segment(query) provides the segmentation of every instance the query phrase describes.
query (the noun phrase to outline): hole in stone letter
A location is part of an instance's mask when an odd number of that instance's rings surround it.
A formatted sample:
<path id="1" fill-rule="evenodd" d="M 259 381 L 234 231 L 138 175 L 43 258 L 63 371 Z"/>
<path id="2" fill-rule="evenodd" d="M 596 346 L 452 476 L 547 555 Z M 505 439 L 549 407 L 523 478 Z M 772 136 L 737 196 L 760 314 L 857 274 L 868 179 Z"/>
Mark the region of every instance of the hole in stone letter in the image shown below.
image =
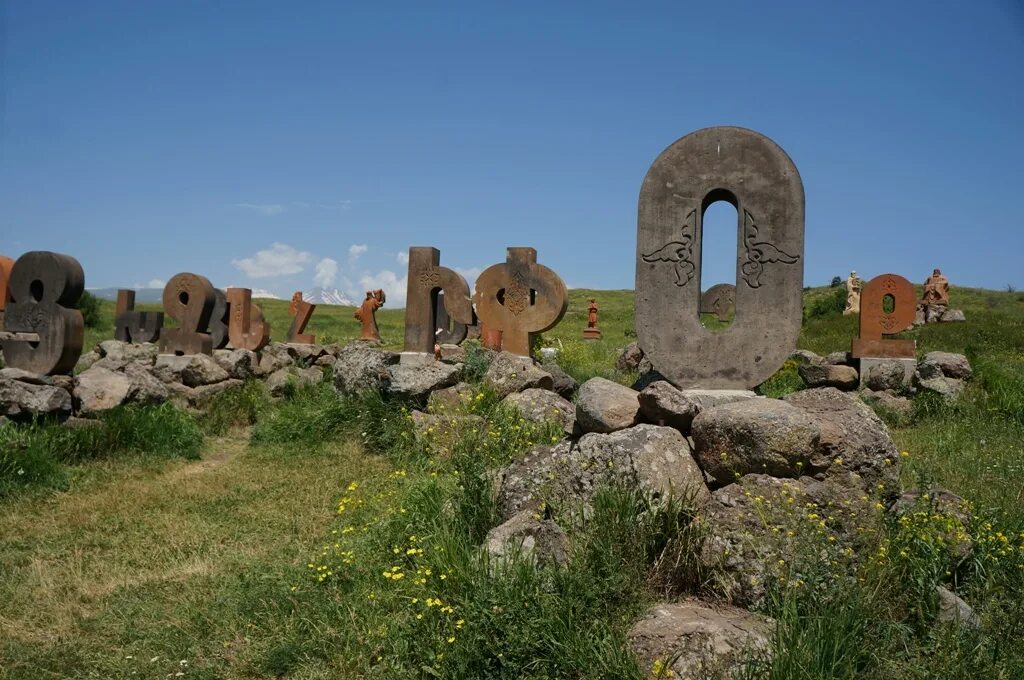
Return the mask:
<path id="1" fill-rule="evenodd" d="M 882 309 L 885 314 L 891 314 L 895 309 L 895 297 L 890 294 L 886 294 L 882 300 Z"/>
<path id="2" fill-rule="evenodd" d="M 182 305 L 187 306 L 189 300 L 189 296 L 187 291 L 181 291 L 178 296 L 179 301 Z"/>
<path id="3" fill-rule="evenodd" d="M 30 283 L 30 288 L 29 293 L 34 302 L 40 302 L 43 296 L 44 286 L 42 280 L 36 279 Z"/>
<path id="4" fill-rule="evenodd" d="M 701 246 L 699 254 L 700 268 L 699 284 L 702 294 L 700 309 L 701 324 L 710 330 L 729 328 L 735 318 L 735 292 L 738 245 L 739 221 L 735 197 L 729 192 L 721 190 L 712 192 L 704 199 L 701 222 Z M 718 284 L 730 284 L 731 288 Z"/>

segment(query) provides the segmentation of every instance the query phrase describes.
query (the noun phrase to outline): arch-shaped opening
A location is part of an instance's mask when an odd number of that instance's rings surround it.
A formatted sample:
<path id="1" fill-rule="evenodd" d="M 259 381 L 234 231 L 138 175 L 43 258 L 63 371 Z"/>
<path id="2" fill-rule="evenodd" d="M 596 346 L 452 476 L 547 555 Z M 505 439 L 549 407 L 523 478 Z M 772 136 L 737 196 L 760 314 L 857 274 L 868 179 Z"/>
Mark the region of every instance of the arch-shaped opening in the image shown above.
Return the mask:
<path id="1" fill-rule="evenodd" d="M 733 193 L 725 189 L 715 189 L 706 195 L 701 205 L 700 271 L 699 284 L 702 292 L 700 315 L 702 325 L 710 330 L 719 330 L 730 327 L 735 317 L 735 291 L 739 228 L 738 201 Z M 730 288 L 717 284 L 730 284 Z"/>

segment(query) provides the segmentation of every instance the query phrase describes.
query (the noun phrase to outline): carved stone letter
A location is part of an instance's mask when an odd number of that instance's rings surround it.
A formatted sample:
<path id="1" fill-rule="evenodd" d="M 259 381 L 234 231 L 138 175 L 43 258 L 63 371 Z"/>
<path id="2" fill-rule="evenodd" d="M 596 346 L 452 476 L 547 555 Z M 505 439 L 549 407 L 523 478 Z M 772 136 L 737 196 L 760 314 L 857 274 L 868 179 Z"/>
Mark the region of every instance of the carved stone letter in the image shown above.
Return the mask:
<path id="1" fill-rule="evenodd" d="M 315 335 L 304 333 L 307 324 L 311 316 L 316 309 L 316 305 L 308 302 L 304 300 L 301 291 L 297 291 L 292 298 L 289 307 L 289 313 L 293 319 L 287 334 L 287 341 L 290 343 L 309 344 L 315 344 Z"/>
<path id="2" fill-rule="evenodd" d="M 916 311 L 916 295 L 912 284 L 904 277 L 893 274 L 884 274 L 874 278 L 862 287 L 860 299 L 860 318 L 859 337 L 852 340 L 852 354 L 853 358 L 915 358 L 915 340 L 883 339 L 883 335 L 891 335 L 904 331 L 913 325 Z M 886 297 L 892 309 L 886 312 Z"/>
<path id="3" fill-rule="evenodd" d="M 149 342 L 156 342 L 159 338 L 163 323 L 164 312 L 148 312 L 134 311 L 135 297 L 135 291 L 127 288 L 118 290 L 115 314 L 115 339 L 124 342 L 138 343 Z"/>
<path id="4" fill-rule="evenodd" d="M 410 247 L 409 252 L 405 329 L 405 352 L 433 354 L 438 326 L 438 305 L 443 304 L 447 317 L 457 324 L 468 325 L 473 324 L 473 311 L 467 282 L 460 274 L 446 267 L 439 266 L 440 252 L 433 247 Z M 451 336 L 447 342 L 460 343 L 465 337 L 464 332 L 461 337 Z M 442 290 L 444 294 L 439 303 L 439 294 Z"/>
<path id="5" fill-rule="evenodd" d="M 484 271 L 477 280 L 474 300 L 480 322 L 491 332 L 501 332 L 502 348 L 506 351 L 529 357 L 531 335 L 553 328 L 564 316 L 568 303 L 567 289 L 561 278 L 548 267 L 537 264 L 535 248 L 507 248 L 507 258 L 505 263 L 493 265 Z"/>
<path id="6" fill-rule="evenodd" d="M 639 342 L 657 371 L 679 387 L 750 389 L 770 377 L 784 362 L 795 347 L 801 326 L 804 240 L 804 191 L 798 171 L 784 151 L 768 138 L 750 130 L 733 127 L 714 127 L 696 131 L 671 144 L 653 163 L 644 180 L 639 197 L 636 268 L 636 328 Z M 735 319 L 727 329 L 710 332 L 699 321 L 703 213 L 710 204 L 721 199 L 734 205 L 738 214 Z"/>
<path id="7" fill-rule="evenodd" d="M 732 318 L 735 310 L 735 300 L 736 288 L 733 284 L 721 283 L 713 286 L 703 293 L 701 297 L 700 308 L 700 314 L 714 314 L 719 321 L 725 322 Z"/>
<path id="8" fill-rule="evenodd" d="M 230 318 L 228 332 L 231 344 L 234 348 L 257 351 L 269 344 L 270 323 L 264 320 L 261 308 L 251 302 L 251 289 L 245 288 L 228 288 L 226 292 L 227 301 L 230 307 Z"/>
<path id="9" fill-rule="evenodd" d="M 159 344 L 160 352 L 180 355 L 212 353 L 212 340 L 207 331 L 215 301 L 215 290 L 209 280 L 199 275 L 188 273 L 179 273 L 170 279 L 164 289 L 162 300 L 165 314 L 179 323 L 177 328 L 167 328 L 162 331 Z"/>
<path id="10" fill-rule="evenodd" d="M 3 321 L 4 311 L 7 303 L 11 301 L 9 282 L 12 269 L 14 265 L 14 260 L 5 256 L 0 256 L 0 330 L 3 330 Z"/>

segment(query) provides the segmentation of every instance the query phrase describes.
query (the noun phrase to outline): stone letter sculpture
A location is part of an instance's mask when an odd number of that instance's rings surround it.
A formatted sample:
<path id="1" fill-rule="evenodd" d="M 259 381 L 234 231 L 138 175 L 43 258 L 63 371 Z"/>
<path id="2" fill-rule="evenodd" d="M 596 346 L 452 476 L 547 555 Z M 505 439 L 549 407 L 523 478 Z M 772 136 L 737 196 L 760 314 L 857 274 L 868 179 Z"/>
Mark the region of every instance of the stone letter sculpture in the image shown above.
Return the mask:
<path id="1" fill-rule="evenodd" d="M 115 339 L 124 342 L 135 343 L 156 342 L 159 338 L 163 326 L 164 312 L 143 312 L 134 310 L 135 300 L 135 291 L 128 289 L 118 289 L 115 313 Z"/>
<path id="2" fill-rule="evenodd" d="M 583 338 L 586 340 L 598 340 L 603 336 L 598 326 L 598 307 L 595 299 L 590 299 L 588 306 L 588 315 L 587 326 L 583 331 Z"/>
<path id="3" fill-rule="evenodd" d="M 162 298 L 165 315 L 178 322 L 178 328 L 165 328 L 160 335 L 159 349 L 160 353 L 181 355 L 196 354 L 212 354 L 213 345 L 210 334 L 207 332 L 216 297 L 214 288 L 208 279 L 199 275 L 188 273 L 179 273 L 170 279 L 164 289 Z"/>
<path id="4" fill-rule="evenodd" d="M 915 358 L 915 340 L 883 339 L 883 335 L 892 335 L 905 330 L 913 325 L 916 309 L 915 292 L 911 283 L 903 277 L 895 274 L 883 274 L 872 279 L 862 287 L 859 337 L 853 339 L 851 355 L 855 358 Z"/>
<path id="5" fill-rule="evenodd" d="M 7 366 L 45 375 L 53 375 L 71 372 L 81 354 L 84 340 L 84 322 L 80 310 L 68 308 L 77 303 L 84 289 L 84 273 L 78 261 L 70 256 L 44 251 L 32 251 L 20 256 L 12 268 L 7 288 L 12 300 L 5 306 L 3 353 Z M 34 340 L 18 338 L 23 334 L 34 336 Z"/>
<path id="6" fill-rule="evenodd" d="M 268 344 L 271 330 L 269 322 L 264 320 L 261 308 L 252 303 L 251 289 L 245 288 L 228 288 L 225 294 L 230 307 L 228 333 L 231 344 L 234 348 L 258 351 Z"/>
<path id="7" fill-rule="evenodd" d="M 289 307 L 289 313 L 293 318 L 292 322 L 288 331 L 287 337 L 288 343 L 309 344 L 315 344 L 315 335 L 304 333 L 309 320 L 312 314 L 316 310 L 316 305 L 305 301 L 301 291 L 296 291 L 293 295 Z"/>
<path id="8" fill-rule="evenodd" d="M 523 356 L 530 356 L 530 335 L 548 330 L 556 325 L 564 315 L 568 304 L 566 285 L 554 271 L 536 262 L 536 250 L 532 248 L 515 247 L 507 249 L 507 262 L 490 266 L 477 279 L 474 297 L 476 312 L 483 326 L 490 332 L 501 332 L 502 349 Z"/>
<path id="9" fill-rule="evenodd" d="M 947 278 L 936 268 L 931 276 L 925 281 L 922 301 L 927 304 L 932 305 L 949 305 L 949 283 Z"/>
<path id="10" fill-rule="evenodd" d="M 449 343 L 458 344 L 466 338 L 466 327 L 474 322 L 472 305 L 467 282 L 459 273 L 439 265 L 440 253 L 435 247 L 410 247 L 409 254 L 404 351 L 413 353 L 432 354 L 437 341 L 438 315 L 439 305 L 444 304 L 443 320 L 447 329 L 448 318 L 452 321 L 453 330 L 444 340 Z"/>
<path id="11" fill-rule="evenodd" d="M 733 127 L 714 127 L 696 131 L 671 144 L 653 163 L 644 180 L 639 197 L 636 268 L 636 329 L 639 342 L 657 370 L 680 388 L 729 388 L 750 389 L 769 378 L 794 350 L 801 326 L 804 240 L 804 190 L 797 168 L 783 150 L 768 138 L 750 130 Z M 737 279 L 735 297 L 735 319 L 727 329 L 712 331 L 704 328 L 699 319 L 703 214 L 709 205 L 721 199 L 730 202 L 737 210 Z"/>
<path id="12" fill-rule="evenodd" d="M 228 302 L 226 294 L 223 290 L 215 288 L 214 291 L 215 299 L 207 329 L 210 335 L 212 345 L 213 349 L 221 349 L 226 347 L 229 342 L 230 306 Z"/>
<path id="13" fill-rule="evenodd" d="M 366 291 L 366 296 L 361 306 L 354 311 L 354 317 L 361 321 L 361 331 L 359 339 L 365 341 L 380 342 L 381 339 L 375 317 L 376 311 L 384 305 L 386 301 L 386 295 L 382 289 L 370 291 Z"/>
<path id="14" fill-rule="evenodd" d="M 856 314 L 860 314 L 862 282 L 855 270 L 851 272 L 846 282 L 847 298 L 846 307 L 843 312 L 844 315 Z"/>
<path id="15" fill-rule="evenodd" d="M 14 260 L 5 256 L 0 256 L 0 330 L 3 330 L 3 317 L 6 304 L 11 301 L 9 283 L 11 271 L 14 265 Z"/>
<path id="16" fill-rule="evenodd" d="M 702 294 L 699 308 L 700 314 L 714 314 L 719 321 L 725 322 L 734 317 L 736 288 L 733 284 L 721 283 L 713 286 Z"/>

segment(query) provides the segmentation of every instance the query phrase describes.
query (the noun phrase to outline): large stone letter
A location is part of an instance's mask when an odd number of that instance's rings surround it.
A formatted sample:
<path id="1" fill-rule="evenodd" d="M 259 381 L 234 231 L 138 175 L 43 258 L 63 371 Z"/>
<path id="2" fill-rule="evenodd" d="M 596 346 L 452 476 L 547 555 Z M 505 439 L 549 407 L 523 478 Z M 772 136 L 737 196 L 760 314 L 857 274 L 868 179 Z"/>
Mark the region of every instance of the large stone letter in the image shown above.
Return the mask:
<path id="1" fill-rule="evenodd" d="M 525 356 L 530 355 L 530 335 L 553 328 L 564 315 L 569 302 L 565 284 L 554 271 L 536 262 L 537 254 L 534 248 L 510 247 L 507 251 L 507 262 L 490 266 L 478 277 L 473 300 L 481 323 L 488 331 L 501 332 L 502 350 Z"/>
<path id="2" fill-rule="evenodd" d="M 251 289 L 245 288 L 227 288 L 226 296 L 230 310 L 230 318 L 228 332 L 231 344 L 234 348 L 257 351 L 269 344 L 270 328 L 270 323 L 264 320 L 261 308 L 251 302 Z"/>
<path id="3" fill-rule="evenodd" d="M 212 340 L 207 331 L 215 301 L 214 287 L 207 278 L 189 273 L 179 273 L 170 279 L 165 287 L 162 298 L 165 314 L 179 323 L 177 328 L 167 328 L 162 331 L 159 344 L 160 352 L 180 355 L 197 354 L 212 354 Z"/>
<path id="4" fill-rule="evenodd" d="M 315 335 L 304 332 L 311 316 L 316 309 L 316 305 L 305 301 L 301 291 L 296 291 L 293 295 L 289 307 L 289 313 L 293 318 L 287 334 L 288 343 L 315 344 Z"/>
<path id="5" fill-rule="evenodd" d="M 163 312 L 143 312 L 134 310 L 135 298 L 135 291 L 128 289 L 118 289 L 115 313 L 115 339 L 124 342 L 134 343 L 155 342 L 159 339 L 160 333 L 163 326 Z"/>
<path id="6" fill-rule="evenodd" d="M 437 340 L 439 300 L 439 292 L 444 293 L 441 303 L 446 311 L 440 316 L 446 325 L 449 318 L 457 324 L 462 324 L 461 338 L 457 334 L 446 338 L 448 342 L 457 343 L 465 339 L 465 327 L 473 323 L 473 313 L 468 284 L 460 274 L 446 267 L 439 266 L 440 251 L 432 247 L 410 247 L 409 258 L 405 326 L 405 352 L 431 354 Z"/>
<path id="7" fill-rule="evenodd" d="M 11 301 L 9 282 L 12 268 L 14 264 L 14 260 L 5 256 L 0 256 L 0 330 L 3 330 L 3 317 L 6 304 Z"/>
<path id="8" fill-rule="evenodd" d="M 891 335 L 904 331 L 913 325 L 916 312 L 916 297 L 913 285 L 904 277 L 893 274 L 883 274 L 872 279 L 861 289 L 859 338 L 853 338 L 851 355 L 855 358 L 874 357 L 897 358 L 915 358 L 916 344 L 914 340 L 883 339 L 883 335 Z M 885 310 L 887 297 L 891 311 Z"/>
<path id="9" fill-rule="evenodd" d="M 40 374 L 71 373 L 81 353 L 84 339 L 84 323 L 80 310 L 67 308 L 77 303 L 84 289 L 84 273 L 78 261 L 73 257 L 45 251 L 32 251 L 20 256 L 12 268 L 8 289 L 12 299 L 5 307 L 4 332 L 12 334 L 36 334 L 37 340 L 25 340 L 9 337 L 3 341 L 3 354 L 7 365 Z"/>
<path id="10" fill-rule="evenodd" d="M 679 387 L 750 389 L 770 377 L 794 350 L 801 326 L 804 238 L 804 193 L 799 173 L 788 155 L 770 139 L 750 130 L 733 127 L 716 127 L 699 130 L 673 143 L 654 161 L 644 180 L 639 199 L 636 268 L 636 329 L 639 342 L 657 371 Z M 738 213 L 735 318 L 729 328 L 711 332 L 700 324 L 702 221 L 705 208 L 719 199 L 734 204 Z"/>
<path id="11" fill-rule="evenodd" d="M 230 320 L 230 307 L 224 290 L 214 288 L 215 299 L 207 331 L 210 333 L 212 349 L 220 349 L 224 348 L 228 345 L 229 339 L 228 327 Z"/>

